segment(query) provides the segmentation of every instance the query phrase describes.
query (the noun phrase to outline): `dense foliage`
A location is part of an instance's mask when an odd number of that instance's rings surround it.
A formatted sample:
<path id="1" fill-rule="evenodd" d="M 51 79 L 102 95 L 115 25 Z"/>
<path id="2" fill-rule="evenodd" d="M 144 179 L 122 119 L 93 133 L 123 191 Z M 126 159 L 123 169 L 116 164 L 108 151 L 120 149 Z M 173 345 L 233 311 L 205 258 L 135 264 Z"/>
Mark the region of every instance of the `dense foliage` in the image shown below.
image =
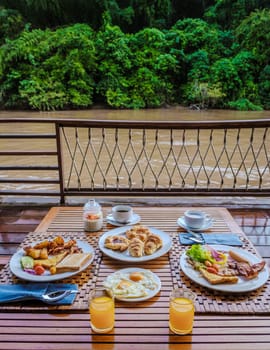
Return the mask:
<path id="1" fill-rule="evenodd" d="M 97 103 L 104 103 L 115 108 L 135 108 L 158 107 L 170 104 L 197 105 L 201 107 L 229 108 L 243 110 L 270 109 L 270 8 L 269 1 L 261 0 L 226 0 L 206 1 L 192 0 L 180 1 L 112 0 L 93 1 L 81 0 L 9 0 L 0 2 L 0 23 L 0 108 L 30 108 L 40 110 L 48 110 L 70 108 L 88 108 Z"/>
<path id="2" fill-rule="evenodd" d="M 93 38 L 93 33 L 89 26 L 77 24 L 73 26 L 65 28 L 61 28 L 55 31 L 38 29 L 31 31 L 26 30 L 22 32 L 18 38 L 14 40 L 9 40 L 2 47 L 0 52 L 1 68 L 1 100 L 5 107 L 22 107 L 29 106 L 35 109 L 41 110 L 60 109 L 68 106 L 78 108 L 90 106 L 93 102 L 94 76 L 96 68 L 95 49 Z"/>

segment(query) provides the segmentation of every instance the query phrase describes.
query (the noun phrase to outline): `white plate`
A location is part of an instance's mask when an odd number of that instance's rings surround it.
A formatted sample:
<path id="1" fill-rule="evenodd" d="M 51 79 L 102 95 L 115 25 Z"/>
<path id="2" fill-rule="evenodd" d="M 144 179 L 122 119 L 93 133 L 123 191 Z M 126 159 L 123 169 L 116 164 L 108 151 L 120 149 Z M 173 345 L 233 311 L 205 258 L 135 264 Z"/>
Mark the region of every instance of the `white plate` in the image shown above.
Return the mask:
<path id="1" fill-rule="evenodd" d="M 146 288 L 146 290 L 148 293 L 147 295 L 143 297 L 133 298 L 121 298 L 121 296 L 115 296 L 116 299 L 123 301 L 131 302 L 135 302 L 147 300 L 151 298 L 157 294 L 160 291 L 161 287 L 161 282 L 158 276 L 152 272 L 152 271 L 140 268 L 135 268 L 127 268 L 119 270 L 116 272 L 111 275 L 113 275 L 117 273 L 123 273 L 142 272 L 146 272 L 146 271 L 152 275 L 152 277 L 156 283 L 157 285 L 158 286 L 154 289 L 150 289 Z"/>
<path id="2" fill-rule="evenodd" d="M 109 214 L 106 219 L 107 219 L 107 222 L 114 226 L 119 226 L 134 225 L 140 222 L 141 218 L 139 215 L 134 213 L 131 220 L 127 223 L 121 223 L 117 221 L 114 220 L 112 214 Z"/>
<path id="3" fill-rule="evenodd" d="M 52 275 L 47 271 L 42 275 L 33 275 L 24 271 L 22 268 L 20 263 L 21 257 L 25 255 L 25 253 L 23 249 L 18 250 L 12 257 L 9 264 L 11 272 L 19 278 L 29 281 L 40 282 L 45 282 L 59 280 L 64 279 L 70 277 L 79 273 L 88 267 L 92 262 L 94 258 L 94 250 L 92 246 L 85 242 L 77 240 L 78 247 L 82 249 L 84 253 L 91 253 L 91 259 L 84 264 L 80 270 L 76 271 L 60 273 Z M 33 242 L 33 245 L 37 243 Z"/>
<path id="4" fill-rule="evenodd" d="M 189 230 L 190 229 L 191 231 L 198 232 L 209 229 L 213 224 L 213 220 L 211 219 L 206 220 L 203 226 L 199 228 L 192 228 L 186 225 L 186 224 L 183 217 L 179 217 L 181 218 L 178 218 L 177 223 L 179 226 L 187 230 Z"/>
<path id="5" fill-rule="evenodd" d="M 197 283 L 202 286 L 215 290 L 225 292 L 235 293 L 248 292 L 255 290 L 265 284 L 269 277 L 269 270 L 266 265 L 263 270 L 259 272 L 258 276 L 256 278 L 249 280 L 245 280 L 239 277 L 238 283 L 234 284 L 223 284 L 213 285 L 208 282 L 199 272 L 193 269 L 191 265 L 187 261 L 186 251 L 180 256 L 180 264 L 181 268 L 185 275 L 189 277 L 193 281 Z M 245 250 L 229 246 L 221 245 L 211 245 L 214 249 L 227 252 L 230 250 L 232 250 L 240 254 L 245 257 L 253 264 L 258 263 L 262 260 L 256 256 Z"/>
<path id="6" fill-rule="evenodd" d="M 116 251 L 109 249 L 104 246 L 105 239 L 109 236 L 118 235 L 124 235 L 126 231 L 132 228 L 132 226 L 123 226 L 106 232 L 100 237 L 99 242 L 99 247 L 104 254 L 117 260 L 129 262 L 142 262 L 152 260 L 157 258 L 167 253 L 170 249 L 172 245 L 172 241 L 170 236 L 166 233 L 157 229 L 150 227 L 148 227 L 151 232 L 155 234 L 159 235 L 163 242 L 163 246 L 151 255 L 145 255 L 141 257 L 134 257 L 129 254 L 128 249 L 123 252 Z"/>

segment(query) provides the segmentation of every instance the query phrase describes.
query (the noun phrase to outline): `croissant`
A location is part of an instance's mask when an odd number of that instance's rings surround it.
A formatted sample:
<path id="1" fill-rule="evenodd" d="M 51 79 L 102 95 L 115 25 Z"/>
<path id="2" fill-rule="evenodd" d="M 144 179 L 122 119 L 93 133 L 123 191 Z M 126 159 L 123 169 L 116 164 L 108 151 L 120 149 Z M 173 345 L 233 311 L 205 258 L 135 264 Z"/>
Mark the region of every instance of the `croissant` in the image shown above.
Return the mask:
<path id="1" fill-rule="evenodd" d="M 131 256 L 135 257 L 139 257 L 143 256 L 144 244 L 141 240 L 137 238 L 133 238 L 130 242 L 129 247 L 129 252 Z"/>
<path id="2" fill-rule="evenodd" d="M 144 252 L 146 255 L 150 255 L 152 254 L 160 248 L 161 248 L 163 243 L 161 238 L 158 235 L 151 233 L 148 237 L 145 243 L 144 248 Z"/>
<path id="3" fill-rule="evenodd" d="M 118 250 L 121 252 L 125 251 L 128 247 L 129 243 L 129 240 L 125 237 L 120 235 L 117 235 L 113 236 L 108 236 L 105 240 L 104 244 L 106 248 L 114 250 Z"/>
<path id="4" fill-rule="evenodd" d="M 142 226 L 138 225 L 135 226 L 126 232 L 126 235 L 128 239 L 138 238 L 142 241 L 145 242 L 147 238 L 150 233 L 149 229 L 146 228 Z"/>

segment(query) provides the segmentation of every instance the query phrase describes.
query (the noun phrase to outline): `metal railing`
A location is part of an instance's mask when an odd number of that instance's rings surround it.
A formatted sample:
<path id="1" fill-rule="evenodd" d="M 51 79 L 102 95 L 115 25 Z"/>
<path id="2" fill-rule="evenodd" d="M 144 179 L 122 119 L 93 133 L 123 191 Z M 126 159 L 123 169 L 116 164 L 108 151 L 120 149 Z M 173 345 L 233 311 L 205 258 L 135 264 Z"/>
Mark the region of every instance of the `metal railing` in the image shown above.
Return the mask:
<path id="1" fill-rule="evenodd" d="M 63 204 L 67 196 L 102 195 L 159 196 L 198 195 L 253 195 L 270 196 L 270 160 L 269 156 L 270 144 L 270 120 L 226 121 L 169 121 L 165 122 L 139 121 L 76 120 L 42 119 L 0 119 L 1 130 L 0 135 L 0 195 L 58 196 Z"/>

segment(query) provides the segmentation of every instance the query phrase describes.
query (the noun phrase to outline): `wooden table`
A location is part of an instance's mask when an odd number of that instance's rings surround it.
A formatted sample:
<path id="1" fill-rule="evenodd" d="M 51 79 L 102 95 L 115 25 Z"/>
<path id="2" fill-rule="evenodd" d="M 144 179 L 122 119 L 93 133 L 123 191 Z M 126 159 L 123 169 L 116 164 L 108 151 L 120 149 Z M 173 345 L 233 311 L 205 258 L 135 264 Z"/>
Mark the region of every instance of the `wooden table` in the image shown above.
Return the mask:
<path id="1" fill-rule="evenodd" d="M 33 312 L 11 311 L 2 311 L 0 317 L 0 349 L 55 349 L 77 349 L 117 349 L 121 350 L 136 349 L 171 349 L 199 349 L 203 350 L 264 349 L 270 350 L 270 312 L 262 315 L 236 314 L 196 314 L 193 333 L 189 335 L 181 336 L 174 335 L 168 328 L 168 309 L 169 293 L 173 286 L 173 274 L 179 274 L 178 270 L 173 272 L 168 253 L 159 258 L 139 265 L 142 267 L 150 269 L 160 277 L 162 284 L 162 288 L 159 294 L 147 301 L 136 303 L 117 302 L 115 328 L 109 335 L 92 334 L 89 321 L 89 315 L 87 311 L 39 311 Z M 76 207 L 53 207 L 35 231 L 38 237 L 38 232 L 83 232 L 82 213 L 82 208 Z M 135 207 L 134 209 L 141 217 L 141 223 L 164 231 L 172 235 L 176 235 L 182 230 L 175 221 L 188 208 L 170 207 Z M 242 234 L 241 230 L 225 208 L 203 208 L 216 219 L 212 228 L 216 232 L 233 232 Z M 128 267 L 128 264 L 103 256 L 101 260 L 99 271 L 97 278 L 97 284 L 101 283 L 106 276 L 120 268 Z M 103 232 L 113 228 L 104 222 Z M 111 208 L 104 208 L 104 217 L 109 212 Z M 88 235 L 102 235 L 100 232 Z"/>

